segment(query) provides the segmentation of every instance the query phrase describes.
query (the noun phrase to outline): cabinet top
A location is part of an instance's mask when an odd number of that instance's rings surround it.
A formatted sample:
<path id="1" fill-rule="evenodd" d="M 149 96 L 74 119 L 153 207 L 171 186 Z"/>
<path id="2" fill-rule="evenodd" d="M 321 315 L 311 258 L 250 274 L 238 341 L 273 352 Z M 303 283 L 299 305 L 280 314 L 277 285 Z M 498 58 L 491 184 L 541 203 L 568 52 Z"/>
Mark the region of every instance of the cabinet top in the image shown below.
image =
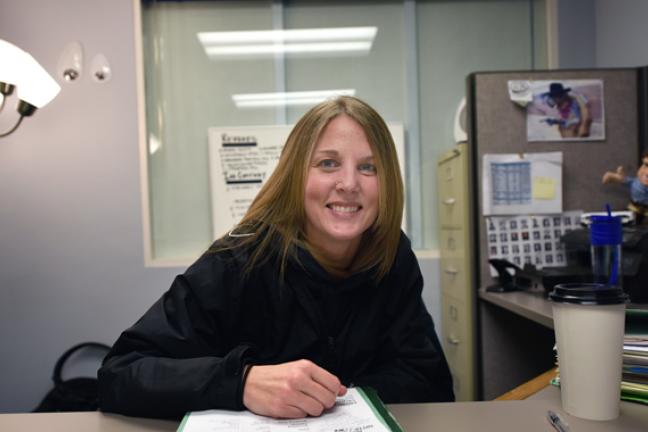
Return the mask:
<path id="1" fill-rule="evenodd" d="M 466 152 L 466 143 L 458 143 L 451 149 L 447 151 L 440 156 L 438 160 L 438 164 L 441 164 L 449 160 L 457 157 Z"/>

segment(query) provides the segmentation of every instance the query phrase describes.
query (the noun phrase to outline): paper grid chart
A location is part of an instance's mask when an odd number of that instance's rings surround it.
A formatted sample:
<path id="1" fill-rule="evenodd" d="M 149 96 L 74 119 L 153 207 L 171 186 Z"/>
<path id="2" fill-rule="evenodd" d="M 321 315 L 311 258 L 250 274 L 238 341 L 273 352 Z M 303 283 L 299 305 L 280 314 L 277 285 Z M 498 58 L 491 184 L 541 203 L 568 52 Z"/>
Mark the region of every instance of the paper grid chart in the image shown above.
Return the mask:
<path id="1" fill-rule="evenodd" d="M 534 264 L 537 268 L 550 267 L 562 267 L 566 265 L 566 257 L 564 246 L 560 240 L 562 235 L 580 226 L 580 218 L 583 211 L 570 211 L 559 214 L 544 215 L 494 216 L 485 218 L 489 258 L 498 258 L 505 259 L 521 267 L 525 264 Z M 492 275 L 496 277 L 496 272 L 491 268 Z"/>

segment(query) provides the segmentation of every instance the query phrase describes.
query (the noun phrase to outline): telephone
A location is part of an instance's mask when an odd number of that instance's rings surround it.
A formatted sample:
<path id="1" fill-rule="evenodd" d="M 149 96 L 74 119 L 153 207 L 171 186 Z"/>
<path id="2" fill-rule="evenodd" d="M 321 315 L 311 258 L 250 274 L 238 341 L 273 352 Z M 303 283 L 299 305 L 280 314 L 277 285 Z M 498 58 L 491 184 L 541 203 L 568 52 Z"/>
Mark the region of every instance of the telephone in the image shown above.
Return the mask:
<path id="1" fill-rule="evenodd" d="M 498 283 L 487 287 L 485 291 L 494 292 L 506 292 L 526 289 L 531 287 L 531 279 L 522 275 L 524 272 L 521 268 L 505 259 L 491 258 L 488 262 L 494 267 L 498 274 Z M 507 269 L 514 269 L 514 274 L 512 275 Z"/>

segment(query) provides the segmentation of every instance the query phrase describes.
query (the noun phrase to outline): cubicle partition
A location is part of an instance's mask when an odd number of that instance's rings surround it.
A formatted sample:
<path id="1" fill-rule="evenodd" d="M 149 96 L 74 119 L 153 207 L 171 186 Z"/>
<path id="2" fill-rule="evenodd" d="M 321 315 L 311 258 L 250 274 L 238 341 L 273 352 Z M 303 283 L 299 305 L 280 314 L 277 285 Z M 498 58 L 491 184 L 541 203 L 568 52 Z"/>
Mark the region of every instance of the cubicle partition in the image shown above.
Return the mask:
<path id="1" fill-rule="evenodd" d="M 639 108 L 643 103 L 639 90 L 642 86 L 640 69 L 617 69 L 472 73 L 467 80 L 467 102 L 469 146 L 473 177 L 474 241 L 474 260 L 476 268 L 476 289 L 481 289 L 494 283 L 489 269 L 487 239 L 483 205 L 482 161 L 485 154 L 520 154 L 540 152 L 562 152 L 562 210 L 602 211 L 607 202 L 615 209 L 624 209 L 628 201 L 628 192 L 620 185 L 601 185 L 603 172 L 623 165 L 629 174 L 634 174 L 640 157 L 639 128 Z M 551 367 L 554 362 L 552 350 L 554 342 L 552 329 L 533 320 L 508 311 L 482 300 L 477 310 L 479 343 L 479 396 L 483 399 L 491 399 Z M 600 80 L 603 90 L 602 107 L 604 122 L 604 139 L 575 139 L 559 141 L 529 141 L 527 134 L 527 109 L 511 101 L 507 83 L 512 80 L 569 82 L 575 80 Z"/>

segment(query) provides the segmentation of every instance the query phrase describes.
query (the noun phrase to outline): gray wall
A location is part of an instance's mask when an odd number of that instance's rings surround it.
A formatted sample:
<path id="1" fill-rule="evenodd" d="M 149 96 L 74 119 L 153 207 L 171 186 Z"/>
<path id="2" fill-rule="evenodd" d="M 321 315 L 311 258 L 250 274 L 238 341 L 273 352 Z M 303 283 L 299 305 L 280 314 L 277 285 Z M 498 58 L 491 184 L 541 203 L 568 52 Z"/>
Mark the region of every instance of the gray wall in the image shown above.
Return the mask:
<path id="1" fill-rule="evenodd" d="M 595 4 L 598 0 L 556 0 L 558 4 L 558 28 L 559 38 L 558 63 L 560 68 L 567 69 L 589 68 L 596 66 L 596 31 Z M 608 0 L 608 3 L 616 3 Z"/>
<path id="2" fill-rule="evenodd" d="M 0 337 L 2 348 L 0 359 L 0 413 L 31 410 L 51 386 L 51 371 L 57 357 L 69 346 L 87 339 L 112 343 L 124 328 L 134 322 L 161 293 L 180 269 L 145 269 L 143 257 L 137 124 L 132 0 L 0 0 L 0 38 L 11 41 L 32 54 L 50 73 L 55 73 L 59 56 L 67 43 L 77 40 L 84 45 L 87 65 L 96 53 L 104 53 L 115 71 L 111 82 L 101 85 L 86 75 L 74 84 L 63 85 L 62 91 L 52 103 L 26 120 L 12 136 L 0 139 Z M 14 117 L 13 98 L 1 114 L 0 132 L 8 127 L 7 117 Z"/>
<path id="3" fill-rule="evenodd" d="M 596 18 L 596 67 L 625 67 L 644 66 L 648 65 L 648 3 L 644 0 L 596 0 L 595 14 Z"/>
<path id="4" fill-rule="evenodd" d="M 648 25 L 648 3 L 644 0 L 558 0 L 558 18 L 559 68 L 567 69 L 597 67 L 599 68 L 648 66 Z"/>

